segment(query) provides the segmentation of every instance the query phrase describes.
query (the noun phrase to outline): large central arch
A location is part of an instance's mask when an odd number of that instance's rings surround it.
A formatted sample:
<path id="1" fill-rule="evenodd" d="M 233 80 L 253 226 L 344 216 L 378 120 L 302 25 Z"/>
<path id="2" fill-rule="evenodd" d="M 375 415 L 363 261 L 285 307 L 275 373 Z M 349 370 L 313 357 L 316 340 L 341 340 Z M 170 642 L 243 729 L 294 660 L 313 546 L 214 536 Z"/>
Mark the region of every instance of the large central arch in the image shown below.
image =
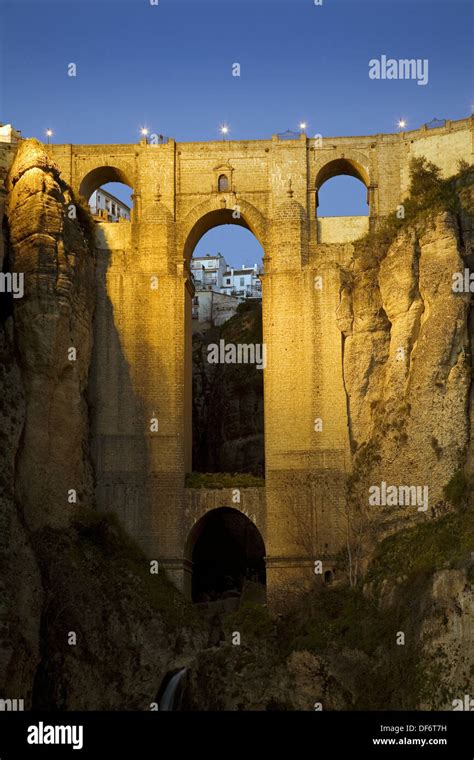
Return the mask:
<path id="1" fill-rule="evenodd" d="M 194 292 L 189 265 L 194 249 L 201 238 L 210 230 L 221 225 L 234 225 L 246 228 L 254 235 L 264 250 L 266 226 L 264 217 L 252 204 L 236 199 L 233 193 L 219 193 L 207 201 L 197 206 L 186 218 L 183 227 L 183 234 L 180 244 L 183 251 L 183 259 L 186 276 L 185 283 L 184 306 L 184 421 L 185 463 L 186 471 L 190 472 L 192 468 L 192 318 L 192 300 Z"/>
<path id="2" fill-rule="evenodd" d="M 255 206 L 230 194 L 220 194 L 198 205 L 185 217 L 182 227 L 182 234 L 180 245 L 183 251 L 184 261 L 189 262 L 193 251 L 201 237 L 210 230 L 220 225 L 233 224 L 249 229 L 255 236 L 265 251 L 266 240 L 266 223 L 265 219 Z"/>

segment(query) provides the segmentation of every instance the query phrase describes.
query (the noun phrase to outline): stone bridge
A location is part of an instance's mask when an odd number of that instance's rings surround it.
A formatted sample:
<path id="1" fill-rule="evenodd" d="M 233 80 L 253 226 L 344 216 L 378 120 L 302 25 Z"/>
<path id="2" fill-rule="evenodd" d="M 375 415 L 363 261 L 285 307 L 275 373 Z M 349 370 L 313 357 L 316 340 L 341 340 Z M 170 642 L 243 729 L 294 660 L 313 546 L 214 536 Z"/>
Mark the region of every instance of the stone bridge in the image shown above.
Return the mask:
<path id="1" fill-rule="evenodd" d="M 247 519 L 255 520 L 265 540 L 267 581 L 271 592 L 294 582 L 315 558 L 329 563 L 344 541 L 345 480 L 351 466 L 346 399 L 342 370 L 342 338 L 335 319 L 340 297 L 340 263 L 348 263 L 353 253 L 352 241 L 401 203 L 408 188 L 410 158 L 423 155 L 440 166 L 445 177 L 458 171 L 458 159 L 473 156 L 473 119 L 465 119 L 432 129 L 369 136 L 257 140 L 152 144 L 146 141 L 131 145 L 52 145 L 47 147 L 66 181 L 86 199 L 105 182 L 120 181 L 133 188 L 133 211 L 131 223 L 98 223 L 97 301 L 90 392 L 93 443 L 99 508 L 117 510 L 125 526 L 151 557 L 159 557 L 180 587 L 187 587 L 192 519 L 221 505 L 233 506 L 229 494 L 190 493 L 185 487 L 185 474 L 191 470 L 191 301 L 193 292 L 188 265 L 195 245 L 205 232 L 220 224 L 239 224 L 251 230 L 264 248 L 263 303 L 263 334 L 267 349 L 267 366 L 264 373 L 266 487 L 256 496 L 247 494 L 241 502 L 256 500 L 254 508 L 247 510 Z M 368 217 L 317 219 L 318 191 L 327 180 L 343 173 L 359 178 L 367 187 Z M 314 287 L 321 276 L 323 288 Z M 314 420 L 323 420 L 320 431 Z"/>

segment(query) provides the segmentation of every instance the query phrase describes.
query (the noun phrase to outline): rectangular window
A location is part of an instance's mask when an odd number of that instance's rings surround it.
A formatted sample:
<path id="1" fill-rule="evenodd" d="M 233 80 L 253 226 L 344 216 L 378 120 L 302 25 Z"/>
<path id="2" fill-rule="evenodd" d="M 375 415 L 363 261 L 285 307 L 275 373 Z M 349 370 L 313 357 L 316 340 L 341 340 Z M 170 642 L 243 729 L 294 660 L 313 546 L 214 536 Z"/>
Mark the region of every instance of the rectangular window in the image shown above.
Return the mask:
<path id="1" fill-rule="evenodd" d="M 244 277 L 240 277 L 240 286 L 244 286 Z"/>

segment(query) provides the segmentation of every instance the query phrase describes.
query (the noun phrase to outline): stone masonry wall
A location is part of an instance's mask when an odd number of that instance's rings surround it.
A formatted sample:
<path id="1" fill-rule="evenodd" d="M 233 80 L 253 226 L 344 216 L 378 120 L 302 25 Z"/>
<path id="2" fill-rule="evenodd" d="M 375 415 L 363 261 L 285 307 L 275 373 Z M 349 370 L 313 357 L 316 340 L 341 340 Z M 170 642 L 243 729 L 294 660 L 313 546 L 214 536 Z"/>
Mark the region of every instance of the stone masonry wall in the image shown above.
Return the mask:
<path id="1" fill-rule="evenodd" d="M 225 141 L 210 143 L 167 143 L 163 145 L 51 146 L 47 149 L 72 187 L 86 195 L 102 183 L 115 179 L 126 182 L 135 192 L 132 224 L 100 226 L 99 295 L 96 341 L 91 397 L 94 414 L 94 444 L 100 477 L 97 491 L 101 508 L 113 506 L 150 554 L 159 554 L 179 585 L 182 581 L 183 554 L 186 541 L 184 474 L 190 470 L 191 427 L 190 306 L 192 291 L 188 265 L 195 243 L 208 230 L 221 223 L 244 224 L 257 236 L 265 251 L 263 285 L 263 333 L 268 359 L 264 377 L 266 482 L 267 564 L 270 588 L 280 585 L 294 574 L 311 572 L 311 558 L 331 559 L 344 542 L 346 480 L 351 468 L 344 344 L 337 315 L 354 247 L 343 234 L 341 243 L 318 241 L 315 190 L 334 171 L 352 170 L 367 184 L 371 221 L 391 212 L 402 200 L 407 189 L 410 157 L 423 154 L 440 166 L 444 177 L 456 173 L 460 159 L 472 160 L 473 118 L 432 130 L 423 129 L 401 134 L 307 139 L 303 134 L 297 140 Z M 229 190 L 218 192 L 219 174 L 228 176 Z M 149 429 L 152 418 L 159 422 L 156 430 Z M 322 277 L 323 288 L 314 285 Z"/>

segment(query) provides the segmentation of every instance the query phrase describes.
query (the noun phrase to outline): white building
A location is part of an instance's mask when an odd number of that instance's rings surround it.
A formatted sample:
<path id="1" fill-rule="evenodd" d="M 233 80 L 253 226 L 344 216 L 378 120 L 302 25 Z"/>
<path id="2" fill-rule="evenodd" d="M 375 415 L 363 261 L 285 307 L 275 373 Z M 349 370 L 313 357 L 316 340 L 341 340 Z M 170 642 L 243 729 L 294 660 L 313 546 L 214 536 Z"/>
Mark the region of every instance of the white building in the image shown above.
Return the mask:
<path id="1" fill-rule="evenodd" d="M 0 142 L 7 143 L 14 143 L 19 142 L 22 138 L 21 131 L 17 130 L 10 124 L 5 125 L 0 123 Z"/>
<path id="2" fill-rule="evenodd" d="M 239 296 L 242 300 L 249 297 L 261 298 L 261 288 L 260 273 L 257 263 L 252 267 L 243 266 L 239 269 L 231 267 L 227 264 L 223 255 L 219 253 L 215 256 L 208 255 L 192 258 L 190 266 L 196 289 L 211 290 L 233 296 Z"/>
<path id="3" fill-rule="evenodd" d="M 236 312 L 241 300 L 235 296 L 231 296 L 211 290 L 196 290 L 193 299 L 192 311 L 193 325 L 193 332 L 198 331 L 206 330 L 213 326 L 219 326 L 231 318 Z"/>
<path id="4" fill-rule="evenodd" d="M 219 253 L 214 257 L 209 255 L 198 257 L 193 257 L 190 264 L 191 272 L 193 276 L 196 289 L 212 290 L 216 292 L 222 292 L 223 282 L 223 277 L 228 267 L 224 257 Z"/>
<path id="5" fill-rule="evenodd" d="M 223 255 L 219 253 L 215 256 L 207 255 L 192 258 L 190 264 L 195 290 L 192 313 L 193 319 L 197 321 L 200 330 L 205 326 L 214 325 L 218 326 L 232 317 L 235 313 L 239 304 L 249 298 L 262 298 L 261 283 L 257 263 L 252 268 L 243 266 L 239 269 L 235 269 L 227 264 Z M 193 329 L 198 329 L 198 325 L 193 321 Z"/>
<path id="6" fill-rule="evenodd" d="M 103 188 L 98 188 L 91 196 L 89 200 L 89 204 L 92 214 L 97 217 L 102 221 L 116 222 L 121 221 L 130 221 L 130 207 Z"/>
<path id="7" fill-rule="evenodd" d="M 221 292 L 231 295 L 238 295 L 241 299 L 252 298 L 261 298 L 262 294 L 261 287 L 260 273 L 257 264 L 252 267 L 245 267 L 245 264 L 239 269 L 228 267 L 224 275 L 223 282 L 223 286 Z"/>

